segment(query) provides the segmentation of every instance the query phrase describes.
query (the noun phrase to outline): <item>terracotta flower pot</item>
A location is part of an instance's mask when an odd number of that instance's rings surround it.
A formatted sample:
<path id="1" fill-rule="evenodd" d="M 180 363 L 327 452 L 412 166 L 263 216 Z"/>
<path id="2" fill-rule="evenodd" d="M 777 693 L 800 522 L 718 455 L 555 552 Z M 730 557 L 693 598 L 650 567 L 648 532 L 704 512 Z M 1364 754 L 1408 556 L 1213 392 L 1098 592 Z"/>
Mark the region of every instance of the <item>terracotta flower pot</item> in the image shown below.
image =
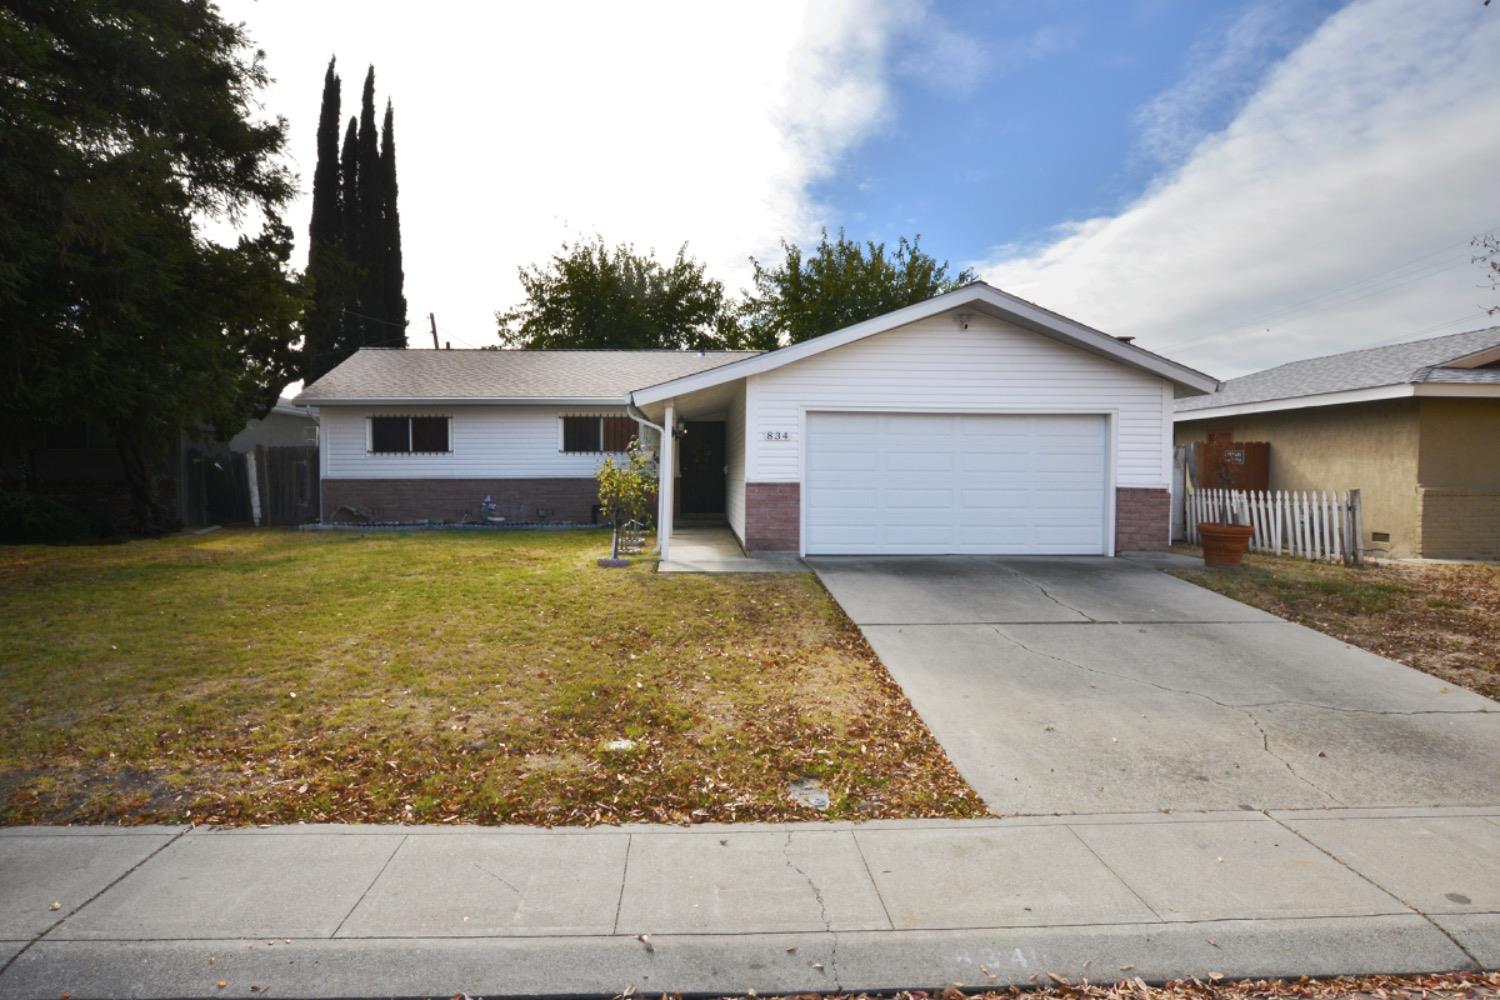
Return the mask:
<path id="1" fill-rule="evenodd" d="M 1241 565 L 1254 530 L 1252 526 L 1210 522 L 1199 522 L 1198 529 L 1201 538 L 1204 562 L 1208 566 L 1229 567 Z"/>

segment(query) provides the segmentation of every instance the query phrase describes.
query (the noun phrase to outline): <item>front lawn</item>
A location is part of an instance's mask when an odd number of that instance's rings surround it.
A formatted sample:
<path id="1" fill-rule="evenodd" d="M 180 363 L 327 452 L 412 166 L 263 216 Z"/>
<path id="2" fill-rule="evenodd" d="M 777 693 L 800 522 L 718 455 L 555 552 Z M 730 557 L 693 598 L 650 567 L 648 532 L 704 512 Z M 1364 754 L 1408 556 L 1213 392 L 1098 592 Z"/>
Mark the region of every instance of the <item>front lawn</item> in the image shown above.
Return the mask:
<path id="1" fill-rule="evenodd" d="M 1186 569 L 1172 571 L 1174 575 L 1413 667 L 1492 698 L 1500 699 L 1500 567 L 1480 564 L 1393 563 L 1359 567 L 1250 555 L 1242 568 L 1231 570 Z"/>
<path id="2" fill-rule="evenodd" d="M 608 571 L 593 565 L 608 543 L 600 532 L 300 533 L 236 531 L 106 546 L 0 548 L 0 804 L 5 822 L 202 822 L 231 824 L 318 821 L 580 824 L 627 821 L 689 822 L 874 817 L 965 817 L 985 812 L 854 628 L 811 575 L 709 577 L 657 574 L 649 563 Z M 819 777 L 832 793 L 830 809 L 816 813 L 786 797 L 789 780 Z"/>

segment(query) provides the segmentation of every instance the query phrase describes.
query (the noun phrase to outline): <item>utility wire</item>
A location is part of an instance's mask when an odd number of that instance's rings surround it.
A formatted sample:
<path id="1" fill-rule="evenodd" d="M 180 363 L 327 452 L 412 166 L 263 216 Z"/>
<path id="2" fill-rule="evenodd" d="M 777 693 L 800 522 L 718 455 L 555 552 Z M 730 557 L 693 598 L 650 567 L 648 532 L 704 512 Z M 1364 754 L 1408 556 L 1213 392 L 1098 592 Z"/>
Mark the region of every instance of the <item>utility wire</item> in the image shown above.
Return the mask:
<path id="1" fill-rule="evenodd" d="M 1454 248 L 1470 246 L 1472 240 L 1467 238 L 1456 243 L 1449 243 L 1359 279 L 1295 302 L 1275 308 L 1237 326 L 1212 335 L 1179 342 L 1164 349 L 1169 350 L 1218 342 L 1272 322 L 1284 322 L 1292 319 L 1346 307 L 1422 279 L 1434 276 L 1472 263 L 1471 256 L 1456 262 L 1436 261 L 1432 259 L 1452 252 Z M 1317 305 L 1330 297 L 1337 300 L 1321 305 Z"/>

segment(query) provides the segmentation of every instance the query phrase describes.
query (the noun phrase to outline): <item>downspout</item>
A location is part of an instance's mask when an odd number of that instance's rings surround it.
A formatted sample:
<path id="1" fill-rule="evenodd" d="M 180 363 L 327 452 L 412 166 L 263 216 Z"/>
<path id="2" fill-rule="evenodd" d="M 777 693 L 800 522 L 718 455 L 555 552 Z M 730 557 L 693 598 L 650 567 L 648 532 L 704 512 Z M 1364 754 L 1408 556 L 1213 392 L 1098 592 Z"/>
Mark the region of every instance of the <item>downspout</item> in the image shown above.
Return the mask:
<path id="1" fill-rule="evenodd" d="M 651 422 L 646 416 L 634 403 L 632 394 L 627 400 L 626 408 L 627 414 L 639 424 L 656 430 L 661 437 L 665 437 L 666 431 L 663 426 Z M 662 523 L 661 510 L 661 499 L 663 492 L 660 488 L 660 472 L 659 472 L 658 495 L 658 512 L 657 525 L 659 529 Z M 661 531 L 656 532 L 656 544 L 652 551 L 655 555 L 661 553 L 662 544 Z M 658 467 L 660 471 L 661 447 L 659 442 L 658 451 Z"/>

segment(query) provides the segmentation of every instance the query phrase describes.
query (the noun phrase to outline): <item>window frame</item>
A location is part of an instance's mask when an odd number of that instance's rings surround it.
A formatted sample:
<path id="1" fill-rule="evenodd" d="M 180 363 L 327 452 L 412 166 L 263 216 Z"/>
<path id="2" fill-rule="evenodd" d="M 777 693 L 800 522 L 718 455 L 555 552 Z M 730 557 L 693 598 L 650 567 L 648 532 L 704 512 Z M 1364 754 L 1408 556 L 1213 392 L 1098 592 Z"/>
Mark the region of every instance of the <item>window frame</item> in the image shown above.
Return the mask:
<path id="1" fill-rule="evenodd" d="M 614 419 L 627 421 L 636 426 L 630 437 L 639 438 L 639 423 L 627 414 L 621 413 L 600 414 L 584 413 L 565 413 L 558 416 L 558 450 L 561 455 L 617 455 L 626 453 L 626 449 L 612 450 L 606 448 L 607 437 L 605 421 Z M 597 447 L 590 449 L 567 449 L 567 420 L 589 420 L 595 420 L 594 439 Z"/>
<path id="2" fill-rule="evenodd" d="M 418 456 L 449 455 L 453 454 L 453 417 L 448 414 L 405 414 L 373 413 L 366 416 L 366 454 L 370 456 Z M 414 435 L 412 422 L 418 419 L 432 419 L 444 421 L 446 448 L 441 451 L 418 451 L 413 449 Z M 384 419 L 401 420 L 405 421 L 406 431 L 406 450 L 376 450 L 375 445 L 375 421 Z"/>

